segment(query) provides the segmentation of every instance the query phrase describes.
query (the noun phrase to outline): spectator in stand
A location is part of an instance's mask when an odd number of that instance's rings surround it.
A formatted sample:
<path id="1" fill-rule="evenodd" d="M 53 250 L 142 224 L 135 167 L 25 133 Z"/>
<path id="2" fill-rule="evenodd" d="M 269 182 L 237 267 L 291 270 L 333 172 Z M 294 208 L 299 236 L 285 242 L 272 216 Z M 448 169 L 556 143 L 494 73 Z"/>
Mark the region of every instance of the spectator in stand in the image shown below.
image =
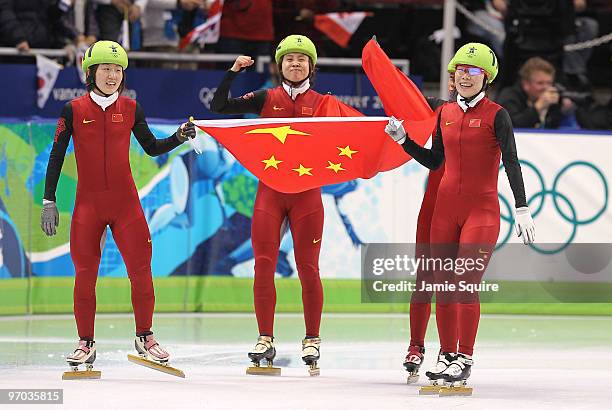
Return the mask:
<path id="1" fill-rule="evenodd" d="M 58 8 L 63 12 L 62 17 L 62 21 L 67 28 L 77 36 L 73 39 L 73 44 L 69 44 L 64 47 L 66 53 L 66 59 L 62 62 L 66 66 L 75 64 L 80 67 L 80 60 L 76 56 L 82 56 L 89 46 L 96 41 L 95 35 L 90 35 L 90 16 L 93 21 L 93 15 L 92 8 L 88 6 L 87 0 L 58 0 Z M 84 75 L 82 76 L 83 82 L 85 81 Z M 82 70 L 77 70 L 81 74 Z"/>
<path id="2" fill-rule="evenodd" d="M 148 0 L 142 14 L 142 50 L 153 52 L 177 52 L 179 37 L 176 24 L 181 15 L 183 10 L 188 11 L 206 8 L 207 2 L 203 0 L 171 0 Z M 179 64 L 172 62 L 167 62 L 161 63 L 156 62 L 147 65 L 165 68 L 174 69 L 178 68 Z"/>
<path id="3" fill-rule="evenodd" d="M 270 55 L 272 42 L 274 38 L 274 33 L 272 0 L 225 0 L 222 11 L 220 30 L 220 37 L 216 49 L 218 53 L 242 55 L 248 55 L 253 57 Z"/>
<path id="4" fill-rule="evenodd" d="M 533 57 L 526 61 L 519 71 L 520 79 L 514 86 L 503 89 L 496 101 L 507 110 L 511 118 L 514 127 L 521 128 L 558 128 L 565 116 L 571 116 L 576 108 L 569 98 L 561 98 L 559 91 L 554 85 L 555 69 L 552 64 L 539 57 Z"/>
<path id="5" fill-rule="evenodd" d="M 134 22 L 140 18 L 148 0 L 91 0 L 97 3 L 95 14 L 97 24 L 99 31 L 99 39 L 104 40 L 119 41 L 122 22 L 127 11 L 130 22 Z"/>
<path id="6" fill-rule="evenodd" d="M 0 45 L 5 46 L 15 47 L 19 50 L 26 52 L 33 48 L 62 48 L 75 41 L 76 33 L 64 22 L 65 12 L 59 6 L 57 0 L 0 0 Z"/>
<path id="7" fill-rule="evenodd" d="M 504 45 L 504 69 L 502 73 L 501 86 L 508 86 L 514 83 L 519 67 L 530 58 L 538 56 L 544 58 L 552 63 L 562 75 L 562 67 L 564 39 L 574 31 L 574 6 L 572 0 L 505 0 L 507 7 L 507 11 L 505 20 L 506 34 Z"/>
<path id="8" fill-rule="evenodd" d="M 493 28 L 497 29 L 502 35 L 498 36 L 490 32 L 484 28 L 468 19 L 466 19 L 466 31 L 474 41 L 483 42 L 491 47 L 499 59 L 503 59 L 503 43 L 505 38 L 504 17 L 507 10 L 507 5 L 505 0 L 461 0 L 461 3 L 472 12 L 477 17 Z"/>
<path id="9" fill-rule="evenodd" d="M 311 39 L 316 44 L 321 44 L 328 39 L 318 30 L 314 26 L 314 15 L 340 11 L 340 0 L 274 0 L 274 23 L 276 39 L 277 42 L 289 35 L 294 34 L 301 34 L 306 36 Z M 319 55 L 326 55 L 321 49 L 319 46 Z"/>
<path id="10" fill-rule="evenodd" d="M 565 52 L 563 63 L 563 70 L 566 77 L 571 88 L 586 91 L 590 89 L 590 82 L 587 77 L 587 63 L 592 54 L 593 48 L 587 48 L 582 50 Z M 564 44 L 572 44 L 591 40 L 598 36 L 599 28 L 598 22 L 592 18 L 581 14 L 575 17 L 575 28 L 574 32 L 565 38 Z M 587 0 L 573 0 L 574 7 L 576 13 L 585 13 L 587 6 Z"/>

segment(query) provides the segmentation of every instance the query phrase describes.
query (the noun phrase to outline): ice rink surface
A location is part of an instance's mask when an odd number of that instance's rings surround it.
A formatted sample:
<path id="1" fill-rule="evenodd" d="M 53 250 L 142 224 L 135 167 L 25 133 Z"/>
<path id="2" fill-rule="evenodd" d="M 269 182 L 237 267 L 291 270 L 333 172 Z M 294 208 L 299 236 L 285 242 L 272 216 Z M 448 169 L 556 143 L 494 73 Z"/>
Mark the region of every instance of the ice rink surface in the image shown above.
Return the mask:
<path id="1" fill-rule="evenodd" d="M 246 353 L 256 342 L 257 332 L 254 315 L 240 314 L 167 314 L 155 316 L 154 330 L 158 339 L 173 355 L 172 365 L 186 372 L 186 379 L 181 379 L 130 363 L 126 359 L 127 353 L 133 353 L 133 319 L 131 315 L 98 315 L 96 324 L 98 357 L 94 367 L 102 372 L 102 380 L 61 381 L 62 372 L 68 369 L 63 358 L 77 346 L 73 316 L 0 317 L 0 388 L 21 389 L 64 388 L 64 405 L 2 405 L 1 408 L 32 409 L 56 408 L 67 409 L 443 409 L 609 409 L 612 386 L 612 317 L 483 316 L 474 356 L 475 363 L 469 383 L 474 389 L 473 397 L 438 397 L 418 396 L 418 386 L 425 384 L 424 371 L 432 367 L 438 348 L 434 316 L 428 330 L 426 359 L 418 385 L 407 385 L 402 364 L 409 338 L 407 315 L 368 315 L 334 314 L 324 315 L 322 326 L 321 373 L 320 377 L 310 377 L 300 358 L 303 319 L 301 315 L 277 315 L 275 326 L 277 354 L 275 365 L 282 367 L 281 377 L 251 376 L 244 373 L 249 363 Z"/>

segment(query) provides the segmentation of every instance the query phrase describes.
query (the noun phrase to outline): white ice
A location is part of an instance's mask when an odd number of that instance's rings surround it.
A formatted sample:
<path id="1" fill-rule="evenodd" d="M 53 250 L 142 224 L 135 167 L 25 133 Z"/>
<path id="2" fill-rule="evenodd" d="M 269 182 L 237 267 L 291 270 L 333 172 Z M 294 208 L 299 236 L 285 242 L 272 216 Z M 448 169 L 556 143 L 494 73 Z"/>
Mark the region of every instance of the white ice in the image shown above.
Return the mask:
<path id="1" fill-rule="evenodd" d="M 482 340 L 477 342 L 473 372 L 468 384 L 474 388 L 473 397 L 425 397 L 418 394 L 419 386 L 425 384 L 424 375 L 417 385 L 406 385 L 406 372 L 401 367 L 407 344 L 407 315 L 325 315 L 323 319 L 321 377 L 310 377 L 300 358 L 300 338 L 297 333 L 303 325 L 301 315 L 277 315 L 277 364 L 283 368 L 281 377 L 245 375 L 245 370 L 249 363 L 246 354 L 255 342 L 256 334 L 252 315 L 187 315 L 158 315 L 156 329 L 160 341 L 173 353 L 172 364 L 186 373 L 185 380 L 129 363 L 125 356 L 133 350 L 131 336 L 125 334 L 133 322 L 130 315 L 98 315 L 98 328 L 104 328 L 97 337 L 98 358 L 94 366 L 103 373 L 100 380 L 61 381 L 61 373 L 68 369 L 62 360 L 76 344 L 71 316 L 12 317 L 0 319 L 0 388 L 64 388 L 64 405 L 55 407 L 66 409 L 426 409 L 451 408 L 474 409 L 610 409 L 610 393 L 612 389 L 612 356 L 607 336 L 612 330 L 612 318 L 561 318 L 501 316 L 483 317 L 481 324 Z M 437 347 L 434 325 L 436 320 L 432 317 L 427 345 L 426 361 L 421 373 L 432 367 Z M 599 330 L 600 337 L 581 343 L 582 335 L 570 326 L 577 321 Z M 525 337 L 520 336 L 507 341 L 499 340 L 507 321 L 509 334 L 524 332 L 521 323 L 526 323 Z M 40 409 L 50 405 L 15 405 L 20 409 Z M 344 333 L 341 326 L 350 321 Z"/>

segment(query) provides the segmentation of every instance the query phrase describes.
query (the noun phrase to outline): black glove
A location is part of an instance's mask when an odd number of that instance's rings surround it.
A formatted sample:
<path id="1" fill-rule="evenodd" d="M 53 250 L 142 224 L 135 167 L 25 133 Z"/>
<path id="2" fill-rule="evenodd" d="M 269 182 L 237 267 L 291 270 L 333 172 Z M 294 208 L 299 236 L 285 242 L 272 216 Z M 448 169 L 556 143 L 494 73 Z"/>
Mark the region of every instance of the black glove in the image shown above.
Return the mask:
<path id="1" fill-rule="evenodd" d="M 59 224 L 59 214 L 55 202 L 49 202 L 44 204 L 41 214 L 41 228 L 46 235 L 51 236 L 56 235 L 56 228 Z"/>
<path id="2" fill-rule="evenodd" d="M 193 139 L 196 135 L 196 131 L 194 123 L 190 121 L 188 122 L 183 124 L 178 128 L 176 133 L 177 137 L 181 143 L 185 142 L 189 139 Z"/>

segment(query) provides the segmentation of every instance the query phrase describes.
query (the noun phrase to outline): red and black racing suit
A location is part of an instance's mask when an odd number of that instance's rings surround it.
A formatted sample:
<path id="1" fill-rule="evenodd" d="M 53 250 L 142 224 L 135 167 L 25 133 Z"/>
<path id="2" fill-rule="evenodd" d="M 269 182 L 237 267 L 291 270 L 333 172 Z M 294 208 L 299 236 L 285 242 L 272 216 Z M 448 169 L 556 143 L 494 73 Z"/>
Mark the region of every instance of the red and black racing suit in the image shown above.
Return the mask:
<path id="1" fill-rule="evenodd" d="M 437 192 L 430 230 L 431 256 L 437 258 L 475 259 L 487 255 L 488 261 L 498 238 L 500 226 L 500 212 L 497 190 L 500 156 L 506 170 L 517 208 L 527 206 L 522 175 L 516 152 L 516 146 L 511 121 L 507 111 L 485 97 L 464 111 L 457 102 L 448 103 L 441 107 L 431 149 L 425 149 L 408 138 L 403 145 L 405 151 L 420 163 L 431 169 L 436 169 L 444 163 L 445 169 Z M 478 293 L 463 293 L 459 296 L 445 292 L 436 292 L 436 316 L 442 352 L 460 352 L 472 356 L 480 314 Z M 442 270 L 433 270 L 435 283 L 456 283 L 459 279 L 471 283 L 479 283 L 486 269 L 474 269 L 458 278 L 455 273 Z M 453 252 L 453 244 L 459 245 Z"/>
<path id="2" fill-rule="evenodd" d="M 285 219 L 288 219 L 293 238 L 295 259 L 302 290 L 306 335 L 310 337 L 319 336 L 319 332 L 323 302 L 323 292 L 319 272 L 318 260 L 322 242 L 324 215 L 320 188 L 311 189 L 300 193 L 280 193 L 260 182 L 256 196 L 252 221 L 252 243 L 255 259 L 254 299 L 255 309 L 260 335 L 273 336 L 273 330 L 276 295 L 274 280 L 275 271 L 281 238 L 281 227 Z M 249 93 L 239 98 L 228 98 L 231 83 L 237 74 L 229 70 L 215 93 L 211 107 L 213 111 L 225 114 L 236 114 L 253 113 L 265 117 L 308 117 L 314 114 L 323 96 L 310 89 L 292 99 L 282 86 L 267 90 L 260 90 Z"/>
<path id="3" fill-rule="evenodd" d="M 47 169 L 44 199 L 55 202 L 57 186 L 66 151 L 72 135 L 74 146 L 78 178 L 75 203 L 70 232 L 70 251 L 76 273 L 74 291 L 74 311 L 79 335 L 82 340 L 93 340 L 96 305 L 95 290 L 101 254 L 100 242 L 106 226 L 110 226 L 114 239 L 126 265 L 131 285 L 132 304 L 135 316 L 137 335 L 150 332 L 154 307 L 154 293 L 151 268 L 152 243 L 130 167 L 129 154 L 131 131 L 148 155 L 156 156 L 170 151 L 181 144 L 176 135 L 157 140 L 149 129 L 142 109 L 136 101 L 125 97 L 120 97 L 104 110 L 87 94 L 66 104 L 59 119 Z"/>

